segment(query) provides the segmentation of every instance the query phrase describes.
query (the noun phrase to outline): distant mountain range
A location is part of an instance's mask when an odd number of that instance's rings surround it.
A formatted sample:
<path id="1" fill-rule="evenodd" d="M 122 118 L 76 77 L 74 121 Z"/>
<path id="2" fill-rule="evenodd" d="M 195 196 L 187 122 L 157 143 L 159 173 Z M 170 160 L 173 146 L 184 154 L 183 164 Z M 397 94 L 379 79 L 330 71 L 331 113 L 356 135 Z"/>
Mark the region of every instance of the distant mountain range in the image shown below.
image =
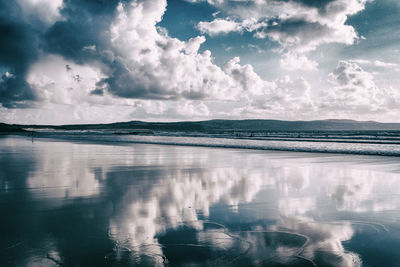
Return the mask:
<path id="1" fill-rule="evenodd" d="M 261 120 L 220 120 L 172 122 L 149 122 L 139 121 L 121 122 L 106 124 L 89 124 L 56 126 L 52 125 L 20 125 L 0 123 L 0 132 L 22 132 L 26 129 L 39 130 L 44 129 L 67 130 L 100 130 L 104 129 L 113 130 L 145 130 L 169 132 L 189 132 L 216 133 L 238 131 L 255 132 L 264 131 L 268 132 L 277 131 L 291 131 L 295 132 L 302 131 L 395 131 L 400 130 L 400 123 L 382 123 L 371 121 L 359 121 L 334 119 L 326 120 L 304 121 Z"/>

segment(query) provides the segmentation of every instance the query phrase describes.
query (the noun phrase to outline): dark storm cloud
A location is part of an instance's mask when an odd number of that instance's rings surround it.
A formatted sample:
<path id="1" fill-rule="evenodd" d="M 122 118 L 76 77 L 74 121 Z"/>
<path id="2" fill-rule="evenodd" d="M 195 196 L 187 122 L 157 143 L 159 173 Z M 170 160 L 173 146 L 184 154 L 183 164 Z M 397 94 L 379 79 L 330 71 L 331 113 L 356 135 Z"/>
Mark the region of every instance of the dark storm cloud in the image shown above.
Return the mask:
<path id="1" fill-rule="evenodd" d="M 26 100 L 34 100 L 35 96 L 30 86 L 25 80 L 25 76 L 29 66 L 38 57 L 40 42 L 40 37 L 41 33 L 31 25 L 21 20 L 22 12 L 19 6 L 13 1 L 0 1 L 0 34 L 1 38 L 0 45 L 0 66 L 7 71 L 9 75 L 2 74 L 0 82 L 0 104 L 6 107 L 21 107 L 29 104 L 23 102 Z"/>
<path id="2" fill-rule="evenodd" d="M 279 42 L 285 43 L 289 41 L 294 36 L 298 37 L 301 42 L 302 43 L 298 45 L 306 45 L 312 41 L 316 39 L 323 38 L 323 36 L 330 34 L 331 30 L 328 26 L 321 24 L 317 22 L 310 22 L 303 19 L 289 19 L 285 20 L 273 20 L 278 24 L 263 28 L 260 32 L 267 34 L 276 34 L 279 38 Z"/>
<path id="3" fill-rule="evenodd" d="M 81 64 L 91 61 L 103 61 L 107 63 L 107 54 L 97 52 L 105 49 L 109 45 L 107 39 L 108 29 L 114 16 L 119 0 L 64 0 L 60 13 L 62 19 L 47 27 L 37 14 L 28 16 L 23 12 L 23 8 L 15 1 L 0 0 L 0 68 L 5 71 L 1 73 L 2 77 L 0 81 L 0 105 L 7 107 L 21 107 L 21 104 L 29 105 L 29 100 L 36 100 L 34 91 L 26 81 L 26 76 L 31 64 L 37 60 L 40 55 L 49 53 L 57 54 Z M 6 70 L 9 74 L 5 75 Z"/>
<path id="4" fill-rule="evenodd" d="M 318 9 L 319 13 L 323 13 L 326 11 L 326 7 L 333 2 L 338 2 L 338 0 L 275 0 L 267 1 L 269 0 L 261 1 L 238 1 L 224 0 L 220 2 L 218 1 L 209 1 L 214 5 L 225 10 L 234 9 L 240 10 L 243 9 L 250 9 L 254 8 L 259 9 L 262 5 L 272 7 L 284 3 L 293 4 L 308 8 L 314 8 Z"/>
<path id="5" fill-rule="evenodd" d="M 104 93 L 105 92 L 101 89 L 95 89 L 90 92 L 91 95 L 95 95 L 102 96 Z"/>
<path id="6" fill-rule="evenodd" d="M 325 10 L 328 4 L 329 4 L 338 0 L 274 0 L 277 2 L 294 3 L 299 4 L 306 7 L 313 8 L 317 8 L 320 12 Z"/>
<path id="7" fill-rule="evenodd" d="M 141 72 L 142 77 L 136 77 L 132 76 L 130 72 L 124 65 L 117 61 L 110 65 L 112 67 L 113 71 L 112 75 L 108 78 L 103 79 L 97 83 L 98 87 L 96 90 L 98 90 L 102 88 L 117 96 L 127 98 L 147 99 L 164 100 L 173 100 L 178 98 L 175 92 L 167 92 L 160 86 L 158 82 L 159 80 L 156 76 L 152 75 L 151 71 L 145 70 Z"/>
<path id="8" fill-rule="evenodd" d="M 323 26 L 319 23 L 315 22 L 310 22 L 300 19 L 288 19 L 286 20 L 274 20 L 279 22 L 278 23 L 277 25 L 272 25 L 265 29 L 266 31 L 271 32 L 275 32 L 284 33 L 288 35 L 297 35 L 302 32 L 304 32 L 304 35 L 309 34 L 312 38 L 316 32 L 320 32 L 323 30 Z"/>
<path id="9" fill-rule="evenodd" d="M 26 64 L 36 57 L 37 53 L 36 53 L 38 42 L 37 34 L 33 28 L 28 24 L 17 20 L 21 15 L 21 11 L 16 4 L 4 4 L 0 3 L 0 31 L 1 35 L 0 50 L 0 59 L 2 64 L 13 67 L 12 71 L 23 72 L 26 68 Z"/>
<path id="10" fill-rule="evenodd" d="M 120 1 L 116 0 L 64 0 L 63 8 L 60 12 L 65 20 L 58 21 L 46 32 L 45 36 L 46 50 L 51 53 L 59 54 L 66 58 L 71 59 L 78 63 L 83 63 L 88 60 L 97 60 L 103 56 L 95 50 L 104 50 L 109 46 L 108 39 L 108 29 L 114 17 L 116 7 Z M 96 49 L 84 49 L 93 45 Z"/>
<path id="11" fill-rule="evenodd" d="M 18 75 L 11 77 L 7 77 L 6 75 L 2 75 L 0 82 L 0 100 L 2 105 L 7 108 L 20 108 L 29 107 L 32 105 L 23 101 L 32 100 L 36 99 L 31 87 L 25 80 L 22 75 Z"/>

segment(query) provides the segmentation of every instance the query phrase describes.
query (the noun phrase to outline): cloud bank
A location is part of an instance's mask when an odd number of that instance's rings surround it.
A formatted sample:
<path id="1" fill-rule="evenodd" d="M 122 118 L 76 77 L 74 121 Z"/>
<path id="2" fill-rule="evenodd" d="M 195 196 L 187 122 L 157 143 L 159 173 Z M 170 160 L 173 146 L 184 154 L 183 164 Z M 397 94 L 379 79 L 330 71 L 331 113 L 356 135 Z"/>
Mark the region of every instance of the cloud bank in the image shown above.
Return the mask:
<path id="1" fill-rule="evenodd" d="M 218 11 L 211 13 L 212 21 L 199 21 L 194 24 L 192 37 L 184 40 L 171 36 L 166 28 L 160 26 L 167 11 L 167 0 L 123 0 L 99 1 L 82 0 L 46 1 L 19 0 L 15 2 L 0 1 L 0 30 L 2 38 L 0 45 L 0 112 L 3 122 L 63 123 L 108 121 L 137 119 L 154 120 L 173 120 L 223 118 L 272 118 L 289 119 L 320 118 L 314 114 L 325 116 L 352 116 L 352 112 L 377 115 L 397 110 L 400 97 L 397 89 L 392 86 L 383 86 L 376 81 L 377 73 L 362 69 L 367 66 L 396 72 L 399 68 L 397 63 L 383 60 L 345 59 L 341 61 L 327 73 L 320 72 L 320 62 L 307 56 L 323 44 L 340 43 L 350 45 L 361 37 L 353 26 L 346 24 L 349 17 L 364 10 L 368 0 L 284 1 L 273 0 L 263 1 L 205 1 Z M 233 55 L 227 61 L 217 64 L 213 54 L 207 45 L 207 38 L 223 37 L 232 32 L 243 34 L 251 33 L 254 40 L 271 40 L 279 46 L 275 51 L 281 56 L 276 65 L 263 65 L 263 73 L 250 64 L 246 58 Z M 265 47 L 248 43 L 247 48 L 257 47 L 258 54 L 264 55 Z M 268 80 L 262 77 L 271 71 L 279 74 Z M 57 109 L 57 114 L 71 114 L 70 117 L 56 116 L 48 111 Z M 191 7 L 196 8 L 196 2 L 206 2 L 191 0 Z M 324 82 L 316 82 L 315 77 Z"/>

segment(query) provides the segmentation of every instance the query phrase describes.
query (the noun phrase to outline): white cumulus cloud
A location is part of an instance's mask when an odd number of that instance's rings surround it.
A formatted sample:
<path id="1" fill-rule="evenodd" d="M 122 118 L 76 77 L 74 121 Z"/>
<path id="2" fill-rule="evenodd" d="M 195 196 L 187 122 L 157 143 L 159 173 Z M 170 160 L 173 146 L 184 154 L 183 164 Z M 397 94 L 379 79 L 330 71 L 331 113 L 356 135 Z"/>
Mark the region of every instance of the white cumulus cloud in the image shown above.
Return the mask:
<path id="1" fill-rule="evenodd" d="M 316 70 L 318 63 L 309 59 L 304 55 L 300 55 L 292 52 L 288 52 L 281 58 L 280 63 L 281 68 L 291 71 L 296 70 L 306 70 L 304 71 Z"/>
<path id="2" fill-rule="evenodd" d="M 156 27 L 156 25 L 161 19 L 166 7 L 166 1 L 134 1 L 128 4 L 120 4 L 117 9 L 118 14 L 111 27 L 111 41 L 113 48 L 113 53 L 118 71 L 118 75 L 106 80 L 108 84 L 108 90 L 118 96 L 135 98 L 152 99 L 200 99 L 209 98 L 213 99 L 226 98 L 234 98 L 241 89 L 232 77 L 228 76 L 223 70 L 214 64 L 210 51 L 198 52 L 200 45 L 205 41 L 205 37 L 196 37 L 186 42 L 170 37 L 165 29 Z"/>
<path id="3" fill-rule="evenodd" d="M 352 26 L 345 24 L 348 17 L 357 13 L 364 9 L 368 0 L 329 0 L 312 2 L 304 0 L 292 1 L 280 1 L 274 0 L 260 1 L 256 0 L 244 1 L 208 1 L 208 3 L 222 10 L 229 15 L 237 18 L 237 21 L 220 19 L 215 19 L 211 22 L 199 22 L 198 27 L 202 29 L 207 28 L 202 32 L 209 32 L 213 35 L 230 31 L 237 31 L 246 30 L 254 33 L 254 36 L 260 38 L 269 38 L 279 43 L 285 48 L 300 51 L 306 51 L 313 50 L 321 44 L 328 43 L 335 43 L 352 44 L 359 36 Z M 224 31 L 212 26 L 223 25 L 230 25 L 230 27 L 224 27 Z M 253 18 L 251 21 L 247 18 Z"/>
<path id="4" fill-rule="evenodd" d="M 397 108 L 394 103 L 399 103 L 400 99 L 400 93 L 392 88 L 384 88 L 376 85 L 374 77 L 372 73 L 366 71 L 354 62 L 348 61 L 340 61 L 334 71 L 328 75 L 333 87 L 330 88 L 323 91 L 324 95 L 322 96 L 321 107 L 341 111 L 352 111 L 357 113 L 362 112 L 383 112 L 390 108 Z"/>
<path id="5" fill-rule="evenodd" d="M 197 26 L 201 33 L 207 33 L 208 35 L 213 36 L 220 34 L 224 34 L 231 32 L 238 32 L 243 30 L 243 26 L 241 24 L 231 20 L 219 19 L 214 19 L 213 21 L 209 22 L 200 22 Z"/>

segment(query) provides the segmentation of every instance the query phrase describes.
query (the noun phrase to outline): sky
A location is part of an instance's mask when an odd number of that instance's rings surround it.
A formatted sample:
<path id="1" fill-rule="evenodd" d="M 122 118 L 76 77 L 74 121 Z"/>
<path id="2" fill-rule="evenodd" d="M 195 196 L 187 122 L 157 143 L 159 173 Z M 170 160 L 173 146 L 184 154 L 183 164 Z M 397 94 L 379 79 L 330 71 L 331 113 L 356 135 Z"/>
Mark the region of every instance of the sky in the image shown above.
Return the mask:
<path id="1" fill-rule="evenodd" d="M 270 119 L 295 120 L 340 119 L 369 120 L 400 123 L 400 1 L 394 0 L 135 0 L 0 0 L 0 122 L 28 124 L 54 124 L 103 123 L 134 120 L 167 121 L 222 119 Z"/>

